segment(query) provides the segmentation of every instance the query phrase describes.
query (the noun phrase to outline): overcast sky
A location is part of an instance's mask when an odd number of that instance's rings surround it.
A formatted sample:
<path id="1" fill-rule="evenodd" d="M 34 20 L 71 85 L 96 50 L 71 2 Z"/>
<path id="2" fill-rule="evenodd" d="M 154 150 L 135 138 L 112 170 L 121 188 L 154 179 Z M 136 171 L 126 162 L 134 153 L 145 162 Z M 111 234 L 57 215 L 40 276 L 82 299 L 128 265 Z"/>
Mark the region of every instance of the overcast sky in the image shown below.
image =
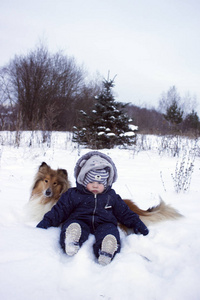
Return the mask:
<path id="1" fill-rule="evenodd" d="M 106 78 L 109 70 L 111 78 L 117 75 L 115 82 L 115 90 L 118 101 L 129 102 L 138 105 L 157 106 L 162 93 L 168 91 L 171 86 L 175 85 L 182 98 L 189 92 L 192 98 L 196 97 L 197 103 L 200 103 L 200 0 L 73 0 L 0 0 L 0 66 L 6 65 L 16 54 L 27 54 L 29 50 L 33 50 L 40 40 L 44 41 L 51 53 L 63 50 L 66 55 L 74 56 L 78 64 L 83 64 L 91 75 L 96 74 L 97 71 Z"/>

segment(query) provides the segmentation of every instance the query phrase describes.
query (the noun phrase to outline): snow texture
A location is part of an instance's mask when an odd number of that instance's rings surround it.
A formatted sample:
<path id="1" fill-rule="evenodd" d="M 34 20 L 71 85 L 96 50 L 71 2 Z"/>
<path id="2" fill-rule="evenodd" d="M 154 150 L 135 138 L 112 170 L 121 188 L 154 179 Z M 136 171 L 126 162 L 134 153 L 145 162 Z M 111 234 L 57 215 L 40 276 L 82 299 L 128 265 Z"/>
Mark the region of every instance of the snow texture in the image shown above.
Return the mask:
<path id="1" fill-rule="evenodd" d="M 158 153 L 158 137 L 149 138 L 148 143 L 156 143 L 150 150 L 140 151 L 136 149 L 116 149 L 102 151 L 113 159 L 118 170 L 118 181 L 112 186 L 122 197 L 132 199 L 144 210 L 159 203 L 159 194 L 166 203 L 170 204 L 185 216 L 181 219 L 176 221 L 169 221 L 149 226 L 150 233 L 146 236 L 132 234 L 128 236 L 121 232 L 122 247 L 121 251 L 109 265 L 105 267 L 100 266 L 95 259 L 92 249 L 94 238 L 91 234 L 88 240 L 74 257 L 69 257 L 63 253 L 59 245 L 60 228 L 50 228 L 46 230 L 35 228 L 36 223 L 29 220 L 26 210 L 26 205 L 29 199 L 33 178 L 40 164 L 43 160 L 55 169 L 59 167 L 67 169 L 71 181 L 74 186 L 73 170 L 77 159 L 91 149 L 81 149 L 71 142 L 71 138 L 65 133 L 53 133 L 48 142 L 50 147 L 42 143 L 38 133 L 27 133 L 20 136 L 20 147 L 15 147 L 9 144 L 13 138 L 10 133 L 1 133 L 0 160 L 0 271 L 0 300 L 7 300 L 81 300 L 130 300 L 134 299 L 141 300 L 200 300 L 200 236 L 199 232 L 200 222 L 200 157 L 196 157 L 190 188 L 186 193 L 175 193 L 172 175 L 175 169 L 178 157 L 173 157 L 166 152 Z"/>

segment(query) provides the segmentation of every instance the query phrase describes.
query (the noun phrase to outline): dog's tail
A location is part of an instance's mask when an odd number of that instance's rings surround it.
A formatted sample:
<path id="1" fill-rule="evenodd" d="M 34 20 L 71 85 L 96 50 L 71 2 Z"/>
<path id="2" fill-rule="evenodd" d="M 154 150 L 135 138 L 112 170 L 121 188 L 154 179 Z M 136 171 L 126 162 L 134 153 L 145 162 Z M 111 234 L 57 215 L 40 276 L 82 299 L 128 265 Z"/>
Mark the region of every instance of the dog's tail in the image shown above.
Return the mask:
<path id="1" fill-rule="evenodd" d="M 148 209 L 149 210 L 144 210 L 140 209 L 137 205 L 130 200 L 126 199 L 124 199 L 124 200 L 131 210 L 138 214 L 143 223 L 147 226 L 151 224 L 152 224 L 167 220 L 175 220 L 180 218 L 183 217 L 178 211 L 171 206 L 165 203 L 160 196 L 160 202 L 158 205 Z"/>

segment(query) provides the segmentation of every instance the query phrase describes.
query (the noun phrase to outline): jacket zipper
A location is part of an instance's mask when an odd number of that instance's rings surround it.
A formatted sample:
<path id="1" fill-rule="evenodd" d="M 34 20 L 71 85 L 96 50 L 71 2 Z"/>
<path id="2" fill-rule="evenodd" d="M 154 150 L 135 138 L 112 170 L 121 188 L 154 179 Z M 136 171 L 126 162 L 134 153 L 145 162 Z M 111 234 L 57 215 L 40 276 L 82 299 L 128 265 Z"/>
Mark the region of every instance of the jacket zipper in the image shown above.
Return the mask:
<path id="1" fill-rule="evenodd" d="M 95 227 L 94 222 L 95 216 L 97 205 L 97 194 L 94 194 L 95 204 L 92 217 L 92 221 L 93 231 L 95 231 Z"/>

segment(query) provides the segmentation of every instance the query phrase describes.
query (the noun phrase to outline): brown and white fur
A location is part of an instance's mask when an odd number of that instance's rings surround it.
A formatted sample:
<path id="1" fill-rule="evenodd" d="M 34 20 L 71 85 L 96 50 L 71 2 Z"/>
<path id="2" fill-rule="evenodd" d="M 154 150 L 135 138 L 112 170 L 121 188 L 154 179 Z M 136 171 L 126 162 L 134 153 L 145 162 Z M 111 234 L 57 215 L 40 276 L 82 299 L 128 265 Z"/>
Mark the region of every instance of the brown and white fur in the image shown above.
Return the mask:
<path id="1" fill-rule="evenodd" d="M 35 176 L 31 194 L 29 204 L 28 202 L 29 210 L 29 214 L 34 220 L 38 221 L 42 220 L 44 214 L 50 210 L 56 203 L 60 197 L 62 193 L 66 192 L 71 186 L 70 182 L 68 179 L 68 174 L 65 169 L 61 169 L 53 170 L 50 166 L 43 162 L 40 166 L 36 175 Z M 169 205 L 168 205 L 160 198 L 160 204 L 147 210 L 143 210 L 138 207 L 135 203 L 128 199 L 123 199 L 130 209 L 139 215 L 140 218 L 145 224 L 147 226 L 151 224 L 156 223 L 167 220 L 174 220 L 180 218 L 182 215 L 175 209 Z M 121 229 L 128 233 L 128 229 L 124 226 L 120 224 Z"/>
<path id="2" fill-rule="evenodd" d="M 160 198 L 160 203 L 156 206 L 153 207 L 146 210 L 143 210 L 138 207 L 135 203 L 130 200 L 126 199 L 123 199 L 132 211 L 133 211 L 138 214 L 143 223 L 147 226 L 163 221 L 171 220 L 175 220 L 180 218 L 183 217 L 178 211 L 168 204 L 167 204 Z M 127 234 L 129 230 L 124 226 L 120 224 L 120 228 L 124 230 Z"/>

